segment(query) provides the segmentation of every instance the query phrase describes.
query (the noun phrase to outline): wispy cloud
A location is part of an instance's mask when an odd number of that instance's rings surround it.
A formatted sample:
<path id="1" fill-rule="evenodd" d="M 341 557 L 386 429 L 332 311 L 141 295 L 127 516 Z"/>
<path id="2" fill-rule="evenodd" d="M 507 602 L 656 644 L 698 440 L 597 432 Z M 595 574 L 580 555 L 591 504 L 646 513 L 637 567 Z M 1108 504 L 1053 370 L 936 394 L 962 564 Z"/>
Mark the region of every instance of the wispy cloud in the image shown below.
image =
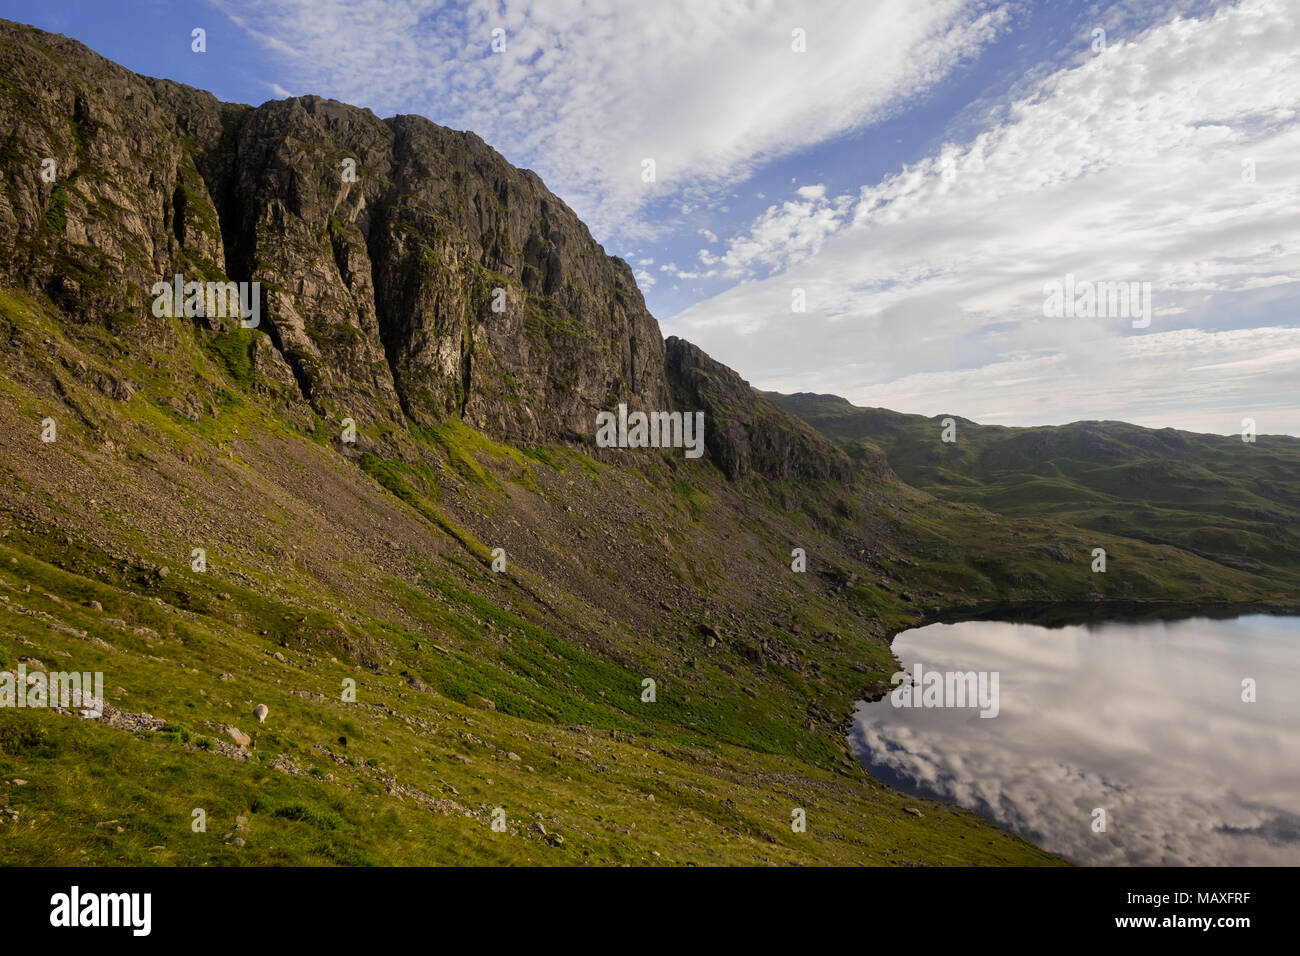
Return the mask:
<path id="1" fill-rule="evenodd" d="M 433 0 L 276 0 L 268 2 L 221 0 L 227 14 L 264 41 L 301 52 L 287 64 L 297 84 L 386 113 L 418 111 L 443 124 L 474 130 L 516 162 L 532 166 L 602 235 L 651 231 L 635 214 L 650 201 L 676 198 L 687 208 L 748 175 L 758 165 L 876 121 L 901 107 L 987 44 L 1007 20 L 1007 5 L 986 0 L 880 0 L 812 0 L 798 5 L 764 0 L 717 5 L 688 0 L 614 4 L 598 9 L 580 0 L 474 0 L 456 8 Z M 655 160 L 655 182 L 643 182 L 642 161 Z M 802 30 L 807 52 L 794 52 Z"/>
<path id="2" fill-rule="evenodd" d="M 238 27 L 251 35 L 270 49 L 288 56 L 296 58 L 301 55 L 300 51 L 277 35 L 260 31 L 232 9 L 232 4 L 221 0 L 207 0 L 208 3 L 224 15 Z"/>
<path id="3" fill-rule="evenodd" d="M 968 143 L 952 144 L 862 190 L 849 216 L 830 216 L 823 200 L 800 195 L 761 216 L 729 246 L 738 267 L 775 260 L 771 234 L 814 236 L 819 250 L 764 279 L 744 283 L 682 312 L 670 330 L 696 342 L 766 387 L 836 391 L 855 399 L 918 411 L 949 411 L 1018 423 L 1113 415 L 1189 427 L 1241 418 L 1239 412 L 1266 406 L 1276 409 L 1275 430 L 1300 431 L 1300 390 L 1273 372 L 1207 388 L 1179 376 L 1214 351 L 1225 359 L 1255 362 L 1259 347 L 1286 351 L 1300 345 L 1300 329 L 1239 336 L 1231 330 L 1249 325 L 1294 325 L 1300 265 L 1300 28 L 1284 0 L 1248 0 L 1202 19 L 1175 19 L 1048 76 L 1026 95 L 991 115 L 986 129 Z M 1137 332 L 1126 318 L 1052 319 L 1043 316 L 1044 283 L 1071 274 L 1092 281 L 1150 281 L 1156 314 L 1148 330 Z M 791 314 L 793 288 L 805 290 L 808 313 Z M 1178 336 L 1181 329 L 1205 329 L 1204 336 Z M 1157 405 L 1156 386 L 1171 397 Z"/>
<path id="4" fill-rule="evenodd" d="M 817 254 L 826 238 L 844 226 L 856 198 L 848 195 L 827 199 L 825 185 L 819 185 L 796 188 L 796 199 L 772 206 L 756 219 L 745 233 L 730 240 L 724 253 L 719 258 L 702 251 L 700 258 L 705 265 L 717 265 L 715 272 L 731 277 L 749 277 L 759 270 L 766 272 L 785 268 Z"/>

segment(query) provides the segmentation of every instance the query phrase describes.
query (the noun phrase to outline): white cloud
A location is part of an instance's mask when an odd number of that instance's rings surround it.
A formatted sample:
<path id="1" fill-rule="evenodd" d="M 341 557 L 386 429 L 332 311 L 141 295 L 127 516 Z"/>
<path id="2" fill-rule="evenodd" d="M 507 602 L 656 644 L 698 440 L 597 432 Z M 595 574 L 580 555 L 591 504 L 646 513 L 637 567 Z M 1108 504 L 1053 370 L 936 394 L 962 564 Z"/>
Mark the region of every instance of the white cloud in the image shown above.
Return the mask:
<path id="1" fill-rule="evenodd" d="M 721 261 L 723 274 L 734 277 L 750 276 L 759 268 L 783 268 L 819 252 L 825 238 L 841 228 L 852 205 L 853 196 L 842 196 L 833 201 L 825 199 L 826 190 L 823 185 L 800 187 L 796 192 L 803 202 L 788 201 L 780 206 L 772 205 L 754 221 L 748 232 L 729 241 L 727 252 L 721 257 L 699 255 L 707 266 Z"/>
<path id="2" fill-rule="evenodd" d="M 259 31 L 248 23 L 244 18 L 233 12 L 231 5 L 220 0 L 207 0 L 210 4 L 227 17 L 231 22 L 263 43 L 271 49 L 291 57 L 301 56 L 301 52 L 277 36 Z M 275 84 L 266 84 L 281 89 Z M 281 95 L 288 96 L 292 94 L 285 93 Z"/>
<path id="3" fill-rule="evenodd" d="M 792 153 L 888 116 L 990 42 L 1008 18 L 1007 4 L 985 0 L 877 0 L 811 0 L 792 12 L 772 0 L 722 5 L 677 0 L 593 7 L 584 0 L 473 0 L 453 10 L 438 0 L 277 0 L 271 3 L 225 0 L 224 8 L 254 34 L 301 51 L 287 63 L 298 84 L 386 113 L 415 110 L 451 126 L 473 129 L 517 163 L 531 165 L 600 235 L 635 229 L 635 214 L 649 199 L 672 198 L 687 210 L 747 177 L 758 163 Z M 791 32 L 796 26 L 807 30 L 807 53 L 791 52 Z M 641 182 L 641 161 L 656 160 L 657 182 Z M 506 51 L 491 53 L 492 29 L 506 30 Z"/>
<path id="4" fill-rule="evenodd" d="M 1300 365 L 1300 328 L 1260 328 L 1214 332 L 1183 330 L 1106 340 L 1096 351 L 1057 350 L 1011 355 L 976 368 L 914 373 L 877 385 L 848 390 L 845 396 L 858 405 L 900 408 L 927 415 L 954 413 L 988 424 L 1025 424 L 1030 421 L 1061 422 L 1083 418 L 1121 420 L 1153 428 L 1175 424 L 1187 430 L 1224 434 L 1239 433 L 1243 417 L 1255 418 L 1260 433 L 1300 434 L 1295 371 Z M 812 374 L 788 381 L 791 390 L 824 390 Z"/>
<path id="5" fill-rule="evenodd" d="M 739 270 L 787 261 L 779 275 L 743 283 L 687 310 L 666 324 L 765 388 L 812 388 L 905 410 L 930 411 L 941 398 L 945 410 L 1021 424 L 1109 415 L 1165 425 L 1238 427 L 1242 407 L 1271 407 L 1289 431 L 1300 432 L 1300 390 L 1277 373 L 1253 379 L 1156 381 L 1200 360 L 1197 349 L 1219 350 L 1227 360 L 1257 361 L 1261 349 L 1294 349 L 1297 330 L 1232 331 L 1251 318 L 1294 323 L 1300 265 L 1300 26 L 1283 0 L 1245 0 L 1202 20 L 1176 19 L 1047 78 L 991 119 L 987 129 L 967 144 L 948 144 L 933 155 L 863 189 L 850 215 L 838 217 L 790 203 L 770 209 L 730 244 L 722 265 Z M 1071 273 L 1088 280 L 1151 281 L 1155 317 L 1146 331 L 1134 331 L 1128 321 L 1043 319 L 1043 284 Z M 790 289 L 806 289 L 809 312 L 792 315 Z M 1243 159 L 1254 161 L 1255 182 L 1243 182 Z M 1177 329 L 1205 330 L 1179 337 Z"/>

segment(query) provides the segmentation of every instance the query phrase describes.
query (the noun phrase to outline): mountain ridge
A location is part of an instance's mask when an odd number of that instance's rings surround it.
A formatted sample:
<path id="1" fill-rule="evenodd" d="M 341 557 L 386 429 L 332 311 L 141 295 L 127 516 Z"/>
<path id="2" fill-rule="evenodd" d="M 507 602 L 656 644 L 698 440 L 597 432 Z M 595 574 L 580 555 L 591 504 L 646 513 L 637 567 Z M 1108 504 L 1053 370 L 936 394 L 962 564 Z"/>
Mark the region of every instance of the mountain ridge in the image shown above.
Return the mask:
<path id="1" fill-rule="evenodd" d="M 840 444 L 868 443 L 881 451 L 905 482 L 950 500 L 974 504 L 1011 516 L 1049 518 L 1100 531 L 1119 531 L 1134 538 L 1171 545 L 1231 567 L 1254 571 L 1269 567 L 1290 574 L 1300 547 L 1300 537 L 1291 530 L 1300 525 L 1300 437 L 1260 434 L 1253 440 L 1166 428 L 1150 429 L 1115 421 L 1081 421 L 1058 426 L 992 426 L 959 419 L 954 443 L 925 440 L 939 434 L 946 416 L 923 416 L 855 406 L 836 395 L 764 393 L 775 405 L 801 417 Z"/>

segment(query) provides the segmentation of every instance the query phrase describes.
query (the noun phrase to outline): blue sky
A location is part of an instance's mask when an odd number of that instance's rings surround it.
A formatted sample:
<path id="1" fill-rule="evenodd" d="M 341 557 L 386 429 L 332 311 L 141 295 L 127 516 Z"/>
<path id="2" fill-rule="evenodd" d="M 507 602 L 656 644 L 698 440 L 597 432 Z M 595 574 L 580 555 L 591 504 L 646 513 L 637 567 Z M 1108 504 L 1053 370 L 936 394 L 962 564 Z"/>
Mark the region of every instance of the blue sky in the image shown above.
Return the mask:
<path id="1" fill-rule="evenodd" d="M 587 223 L 608 252 L 627 258 L 663 331 L 690 339 L 764 389 L 835 391 L 858 403 L 1007 424 L 1039 424 L 1103 417 L 1230 434 L 1252 417 L 1261 433 L 1300 433 L 1300 321 L 1300 30 L 1286 0 L 1034 2 L 1030 0 L 664 0 L 656 4 L 578 0 L 203 0 L 199 2 L 0 2 L 0 15 L 72 36 L 136 72 L 172 78 L 243 103 L 314 92 L 371 108 L 382 117 L 406 111 L 479 133 L 516 165 L 532 167 Z M 1126 315 L 1051 316 L 1044 313 L 1044 284 L 1068 276 L 1090 282 L 1150 283 L 1150 324 L 1136 328 Z M 206 29 L 207 53 L 190 51 L 193 28 Z M 655 159 L 655 181 L 641 176 L 645 158 Z"/>

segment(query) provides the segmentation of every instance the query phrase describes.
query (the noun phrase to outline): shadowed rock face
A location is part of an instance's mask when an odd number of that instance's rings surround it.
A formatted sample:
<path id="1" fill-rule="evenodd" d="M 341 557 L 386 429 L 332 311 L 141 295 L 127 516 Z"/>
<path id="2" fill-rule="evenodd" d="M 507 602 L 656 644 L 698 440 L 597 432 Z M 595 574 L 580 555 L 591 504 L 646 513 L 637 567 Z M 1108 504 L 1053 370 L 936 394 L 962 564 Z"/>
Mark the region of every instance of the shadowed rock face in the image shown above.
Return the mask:
<path id="1" fill-rule="evenodd" d="M 175 330 L 152 316 L 153 285 L 181 273 L 188 282 L 260 282 L 261 321 L 249 354 L 256 385 L 293 422 L 356 420 L 364 445 L 400 434 L 383 424 L 427 426 L 454 416 L 486 434 L 518 442 L 592 441 L 596 412 L 624 403 L 634 410 L 704 411 L 707 454 L 729 476 L 848 478 L 850 462 L 830 441 L 757 394 L 733 372 L 679 339 L 669 352 L 625 261 L 607 256 L 573 212 L 531 171 L 516 169 L 473 133 L 451 131 L 414 115 L 381 120 L 369 111 L 312 96 L 243 107 L 173 82 L 139 77 L 65 38 L 0 20 L 0 125 L 6 131 L 0 162 L 8 173 L 0 199 L 0 227 L 18 239 L 0 247 L 0 283 L 48 296 L 72 320 L 103 327 L 143 362 L 168 347 Z M 236 329 L 238 316 L 194 318 L 215 335 Z M 45 156 L 57 163 L 53 183 L 40 175 Z"/>
<path id="2" fill-rule="evenodd" d="M 666 340 L 666 370 L 677 407 L 704 410 L 706 417 L 705 443 L 711 459 L 731 479 L 754 473 L 777 481 L 791 478 L 851 480 L 853 468 L 847 455 L 805 423 L 778 409 L 732 370 L 715 361 L 697 347 L 675 336 Z"/>
<path id="3" fill-rule="evenodd" d="M 474 134 L 451 131 L 414 115 L 381 120 L 368 111 L 311 96 L 270 102 L 256 108 L 220 103 L 209 94 L 178 84 L 136 76 L 72 41 L 8 22 L 0 24 L 5 95 L 0 97 L 6 187 L 0 195 L 0 228 L 20 240 L 0 251 L 0 281 L 47 295 L 78 321 L 104 324 L 130 344 L 165 349 L 167 332 L 151 321 L 152 285 L 179 272 L 196 281 L 260 281 L 263 293 L 262 328 L 270 337 L 256 352 L 261 371 L 284 386 L 283 402 L 304 404 L 327 418 L 426 424 L 454 415 L 486 433 L 517 440 L 591 438 L 595 412 L 621 400 L 639 408 L 669 408 L 661 336 L 626 263 L 606 255 L 572 211 L 531 172 L 514 168 Z M 55 183 L 40 176 L 44 156 L 58 163 Z M 234 320 L 210 318 L 210 328 L 234 328 Z M 355 161 L 355 182 L 344 167 Z"/>

